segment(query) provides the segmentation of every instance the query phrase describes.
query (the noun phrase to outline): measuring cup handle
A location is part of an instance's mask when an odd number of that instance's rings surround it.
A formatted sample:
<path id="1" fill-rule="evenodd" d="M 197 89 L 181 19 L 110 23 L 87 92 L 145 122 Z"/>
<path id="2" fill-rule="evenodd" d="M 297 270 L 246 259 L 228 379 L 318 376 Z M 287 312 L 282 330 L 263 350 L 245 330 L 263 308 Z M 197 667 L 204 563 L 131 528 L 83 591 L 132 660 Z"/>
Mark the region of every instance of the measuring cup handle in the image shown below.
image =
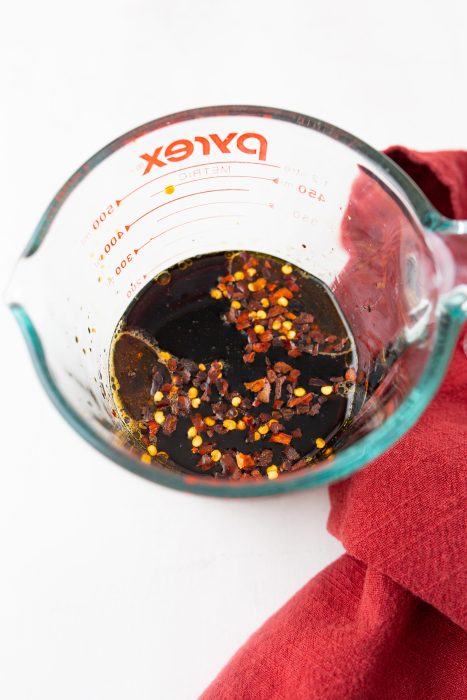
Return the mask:
<path id="1" fill-rule="evenodd" d="M 429 227 L 427 239 L 432 249 L 435 259 L 438 264 L 442 278 L 440 286 L 442 292 L 447 294 L 453 309 L 457 308 L 458 312 L 467 320 L 467 220 L 452 220 L 440 216 L 435 225 Z M 433 237 L 433 233 L 438 234 Z"/>

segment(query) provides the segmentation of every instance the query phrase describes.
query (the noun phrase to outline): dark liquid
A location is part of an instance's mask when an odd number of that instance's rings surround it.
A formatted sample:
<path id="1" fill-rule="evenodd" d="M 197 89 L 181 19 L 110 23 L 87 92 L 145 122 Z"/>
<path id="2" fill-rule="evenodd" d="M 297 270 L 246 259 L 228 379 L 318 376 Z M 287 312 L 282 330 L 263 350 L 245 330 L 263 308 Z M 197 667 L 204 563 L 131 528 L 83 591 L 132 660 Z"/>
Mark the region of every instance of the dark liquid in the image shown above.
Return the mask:
<path id="1" fill-rule="evenodd" d="M 214 299 L 210 293 L 221 278 L 238 268 L 243 258 L 227 253 L 216 253 L 196 258 L 173 268 L 148 285 L 133 303 L 120 323 L 116 338 L 125 330 L 146 338 L 178 360 L 185 358 L 208 367 L 215 361 L 222 361 L 222 377 L 227 380 L 229 396 L 235 392 L 254 401 L 255 394 L 245 388 L 245 384 L 266 376 L 267 364 L 272 369 L 277 362 L 284 362 L 301 373 L 294 386 L 313 393 L 312 404 L 319 404 L 319 412 L 294 414 L 286 420 L 279 418 L 286 435 L 296 434 L 290 443 L 301 459 L 289 459 L 284 453 L 287 445 L 270 441 L 271 431 L 250 443 L 251 430 L 233 430 L 211 436 L 203 435 L 204 443 L 214 443 L 214 447 L 222 453 L 257 454 L 265 449 L 272 450 L 272 463 L 290 470 L 304 465 L 302 458 L 323 455 L 351 412 L 353 384 L 345 379 L 347 370 L 356 366 L 348 331 L 329 291 L 319 280 L 294 267 L 293 274 L 298 288 L 283 313 L 314 315 L 313 326 L 323 340 L 313 352 L 304 352 L 295 358 L 288 355 L 291 344 L 276 340 L 266 352 L 256 352 L 253 362 L 245 362 L 247 339 L 245 330 L 238 331 L 235 324 L 222 319 L 231 307 L 231 298 Z M 115 374 L 120 388 L 118 395 L 121 408 L 140 424 L 141 433 L 137 438 L 146 446 L 149 442 L 147 427 L 156 408 L 151 391 L 151 378 L 155 368 L 159 368 L 166 383 L 170 381 L 170 375 L 150 349 L 137 339 L 121 336 L 114 349 Z M 191 416 L 178 415 L 176 429 L 166 436 L 161 428 L 156 434 L 157 451 L 167 453 L 169 462 L 180 470 L 218 476 L 230 476 L 219 461 L 207 469 L 196 466 L 200 459 L 200 453 L 193 453 L 191 440 L 187 438 L 187 431 L 192 425 Z M 212 404 L 223 400 L 232 409 L 231 401 L 220 395 L 214 384 L 209 401 L 201 401 L 199 408 L 189 410 L 204 417 L 213 415 Z M 283 278 L 281 271 L 284 261 L 249 253 L 263 264 L 267 260 L 271 279 Z M 250 408 L 248 414 L 270 419 L 273 411 L 274 387 L 273 383 L 270 401 Z M 283 409 L 287 407 L 287 397 L 295 398 L 283 383 Z M 324 396 L 319 385 L 333 386 L 332 396 Z M 266 467 L 254 465 L 254 477 L 266 474 Z M 326 443 L 325 449 L 316 445 L 317 437 Z M 257 319 L 257 323 L 268 325 L 268 320 Z M 186 392 L 192 381 L 182 388 Z"/>

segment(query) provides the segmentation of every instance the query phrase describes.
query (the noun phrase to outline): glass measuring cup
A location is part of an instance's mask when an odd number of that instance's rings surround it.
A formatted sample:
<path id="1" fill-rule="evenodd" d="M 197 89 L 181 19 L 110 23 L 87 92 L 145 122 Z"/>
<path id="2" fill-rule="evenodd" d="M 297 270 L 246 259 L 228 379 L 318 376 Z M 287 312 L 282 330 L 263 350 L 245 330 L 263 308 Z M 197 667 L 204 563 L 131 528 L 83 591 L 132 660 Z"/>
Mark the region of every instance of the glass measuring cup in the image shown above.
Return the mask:
<path id="1" fill-rule="evenodd" d="M 467 253 L 467 222 L 448 220 L 435 210 L 407 175 L 390 160 L 346 132 L 305 115 L 264 107 L 230 106 L 190 110 L 153 121 L 131 131 L 99 151 L 67 181 L 47 208 L 18 264 L 6 298 L 24 334 L 40 378 L 55 405 L 83 437 L 117 463 L 156 482 L 193 492 L 230 496 L 260 495 L 310 487 L 347 476 L 383 452 L 415 422 L 441 381 L 460 328 L 467 316 Z M 179 473 L 157 463 L 144 465 L 126 444 L 123 427 L 113 403 L 108 351 L 116 324 L 137 294 L 165 269 L 185 259 L 210 252 L 236 249 L 262 252 L 290 261 L 326 282 L 340 306 L 355 338 L 359 373 L 351 422 L 338 438 L 330 459 L 274 480 L 225 481 Z"/>

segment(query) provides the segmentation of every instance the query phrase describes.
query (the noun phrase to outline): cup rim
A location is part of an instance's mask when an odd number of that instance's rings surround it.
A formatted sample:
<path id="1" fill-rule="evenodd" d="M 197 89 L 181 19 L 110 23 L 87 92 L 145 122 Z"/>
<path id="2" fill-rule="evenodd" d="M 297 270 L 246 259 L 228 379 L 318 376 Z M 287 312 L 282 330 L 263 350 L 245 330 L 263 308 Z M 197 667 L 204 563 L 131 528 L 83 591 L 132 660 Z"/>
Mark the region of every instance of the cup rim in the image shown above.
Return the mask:
<path id="1" fill-rule="evenodd" d="M 157 483 L 177 489 L 199 494 L 232 497 L 260 496 L 304 489 L 336 481 L 347 477 L 374 459 L 399 439 L 416 421 L 426 407 L 442 380 L 453 349 L 462 320 L 447 303 L 441 302 L 441 315 L 444 320 L 437 329 L 432 350 L 423 373 L 418 382 L 395 412 L 378 428 L 317 466 L 288 474 L 277 480 L 219 480 L 176 472 L 156 463 L 148 465 L 107 443 L 76 413 L 58 387 L 48 366 L 39 333 L 24 307 L 19 303 L 10 301 L 10 307 L 24 335 L 33 363 L 46 392 L 58 410 L 76 431 L 103 454 L 124 468 Z M 422 229 L 438 230 L 445 218 L 437 211 L 410 177 L 393 161 L 350 133 L 321 120 L 289 110 L 245 105 L 225 105 L 191 109 L 152 120 L 122 135 L 105 146 L 84 163 L 64 184 L 49 204 L 35 229 L 21 257 L 30 257 L 39 249 L 64 201 L 85 177 L 101 162 L 135 138 L 173 123 L 214 116 L 246 115 L 277 119 L 311 129 L 340 142 L 374 162 L 404 191 Z"/>

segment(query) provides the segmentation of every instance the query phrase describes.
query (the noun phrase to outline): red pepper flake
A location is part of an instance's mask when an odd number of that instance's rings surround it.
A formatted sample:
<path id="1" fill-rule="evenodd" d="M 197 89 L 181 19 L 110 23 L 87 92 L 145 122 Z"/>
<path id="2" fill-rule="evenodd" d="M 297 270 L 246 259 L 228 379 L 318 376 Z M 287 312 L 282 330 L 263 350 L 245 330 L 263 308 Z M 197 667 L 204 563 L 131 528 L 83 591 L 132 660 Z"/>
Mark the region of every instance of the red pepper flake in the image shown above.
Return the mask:
<path id="1" fill-rule="evenodd" d="M 224 474 L 231 474 L 238 469 L 235 459 L 231 453 L 227 452 L 221 456 L 220 463 L 223 469 Z"/>
<path id="2" fill-rule="evenodd" d="M 274 365 L 274 370 L 278 373 L 284 374 L 288 374 L 294 368 L 288 364 L 284 362 L 276 362 Z"/>
<path id="3" fill-rule="evenodd" d="M 264 385 L 257 395 L 258 400 L 264 403 L 268 403 L 270 398 L 271 389 L 271 385 L 267 379 L 265 380 L 264 381 Z"/>
<path id="4" fill-rule="evenodd" d="M 357 377 L 356 373 L 354 369 L 355 368 L 350 367 L 346 372 L 345 375 L 345 379 L 346 381 L 355 382 Z"/>
<path id="5" fill-rule="evenodd" d="M 298 316 L 296 320 L 296 323 L 300 325 L 305 324 L 312 324 L 314 320 L 314 316 L 312 314 L 301 312 Z"/>
<path id="6" fill-rule="evenodd" d="M 254 458 L 249 454 L 238 452 L 236 455 L 236 460 L 237 464 L 240 469 L 249 469 L 255 466 Z"/>
<path id="7" fill-rule="evenodd" d="M 284 384 L 286 380 L 286 376 L 278 376 L 275 383 L 275 389 L 274 398 L 275 400 L 279 400 L 281 396 L 283 384 Z"/>
<path id="8" fill-rule="evenodd" d="M 212 443 L 203 443 L 198 449 L 199 454 L 204 455 L 212 452 L 216 444 Z"/>
<path id="9" fill-rule="evenodd" d="M 173 433 L 177 427 L 177 423 L 178 419 L 175 415 L 168 415 L 165 420 L 162 427 L 163 432 L 165 435 L 169 435 Z"/>
<path id="10" fill-rule="evenodd" d="M 312 392 L 310 392 L 301 397 L 295 397 L 291 399 L 287 402 L 287 406 L 291 408 L 300 404 L 302 404 L 309 403 L 312 399 L 313 395 Z"/>
<path id="11" fill-rule="evenodd" d="M 288 375 L 288 380 L 292 383 L 296 383 L 301 373 L 300 370 L 296 369 L 294 369 L 290 371 Z"/>
<path id="12" fill-rule="evenodd" d="M 268 367 L 266 375 L 267 375 L 267 379 L 272 383 L 274 383 L 275 382 L 277 377 L 276 373 L 272 369 Z"/>
<path id="13" fill-rule="evenodd" d="M 243 361 L 246 363 L 251 363 L 254 361 L 255 357 L 255 352 L 253 351 L 254 352 L 247 353 L 243 355 Z"/>
<path id="14" fill-rule="evenodd" d="M 275 306 L 270 307 L 267 313 L 267 317 L 268 319 L 276 317 L 284 313 L 284 309 L 282 306 L 278 305 L 273 305 Z"/>
<path id="15" fill-rule="evenodd" d="M 267 467 L 272 463 L 273 457 L 273 451 L 269 449 L 265 449 L 256 456 L 256 462 L 257 466 L 263 467 Z"/>
<path id="16" fill-rule="evenodd" d="M 291 446 L 287 446 L 283 451 L 282 453 L 288 461 L 293 462 L 299 459 L 300 458 L 300 454 Z"/>
<path id="17" fill-rule="evenodd" d="M 188 414 L 190 411 L 191 403 L 190 405 L 190 400 L 187 396 L 183 395 L 179 395 L 177 398 L 177 403 L 179 408 L 182 413 L 184 413 Z"/>
<path id="18" fill-rule="evenodd" d="M 160 425 L 155 421 L 152 420 L 148 422 L 149 436 L 151 440 L 158 432 L 160 428 Z"/>
<path id="19" fill-rule="evenodd" d="M 293 298 L 293 293 L 286 287 L 282 287 L 273 292 L 272 297 L 271 297 L 273 302 L 275 302 L 282 296 L 290 300 Z"/>
<path id="20" fill-rule="evenodd" d="M 260 378 L 251 382 L 244 383 L 245 388 L 255 393 L 256 393 L 262 390 L 267 380 L 264 378 Z"/>
<path id="21" fill-rule="evenodd" d="M 248 283 L 248 288 L 251 292 L 255 292 L 263 290 L 266 287 L 267 283 L 266 279 L 262 278 L 259 278 L 253 282 Z"/>
<path id="22" fill-rule="evenodd" d="M 221 378 L 216 380 L 216 387 L 220 395 L 223 396 L 228 393 L 228 389 L 229 385 L 227 380 L 225 378 Z"/>
<path id="23" fill-rule="evenodd" d="M 198 467 L 203 471 L 207 471 L 214 466 L 214 463 L 211 458 L 209 454 L 203 454 L 201 458 L 197 463 L 196 466 Z"/>
<path id="24" fill-rule="evenodd" d="M 268 342 L 257 342 L 259 343 L 254 343 L 252 347 L 254 351 L 259 353 L 263 353 L 267 352 L 270 348 L 272 343 Z M 264 333 L 261 337 L 263 338 L 265 334 Z"/>
<path id="25" fill-rule="evenodd" d="M 274 433 L 269 439 L 270 442 L 278 443 L 282 444 L 289 445 L 292 439 L 292 435 L 291 435 L 281 432 L 278 433 L 274 435 Z"/>
<path id="26" fill-rule="evenodd" d="M 202 432 L 204 425 L 204 421 L 202 416 L 198 413 L 192 415 L 191 418 L 192 423 L 198 432 Z"/>

